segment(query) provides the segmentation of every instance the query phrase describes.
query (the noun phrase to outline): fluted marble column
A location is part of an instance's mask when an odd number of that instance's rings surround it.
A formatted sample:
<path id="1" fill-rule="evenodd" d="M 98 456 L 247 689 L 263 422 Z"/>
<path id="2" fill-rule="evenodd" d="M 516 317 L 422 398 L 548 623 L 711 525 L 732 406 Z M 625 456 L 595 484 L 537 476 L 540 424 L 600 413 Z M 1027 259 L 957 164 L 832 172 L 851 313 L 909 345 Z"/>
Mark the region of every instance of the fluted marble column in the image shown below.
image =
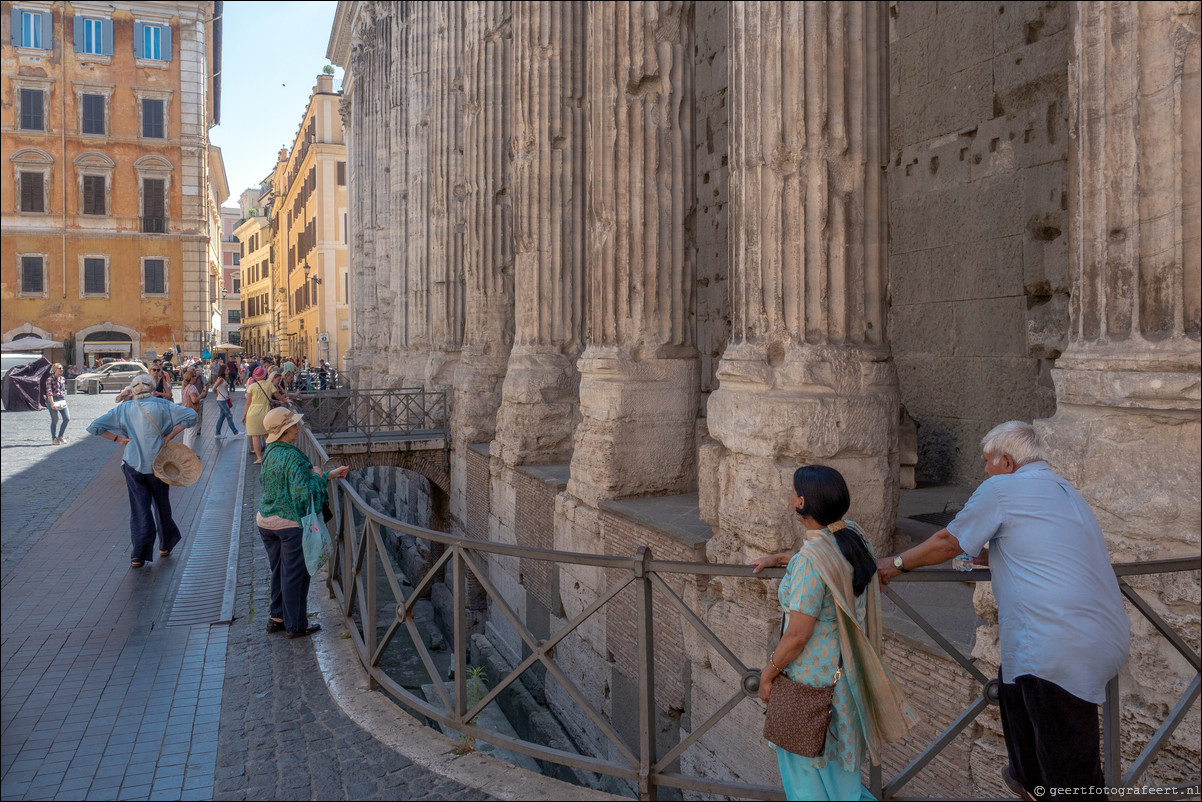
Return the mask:
<path id="1" fill-rule="evenodd" d="M 569 458 L 577 413 L 579 380 L 575 363 L 583 347 L 584 183 L 585 4 L 541 1 L 513 3 L 513 33 L 515 101 L 513 108 L 513 210 L 515 303 L 514 342 L 505 377 L 493 453 L 509 465 L 561 463 Z"/>
<path id="2" fill-rule="evenodd" d="M 590 505 L 606 498 L 685 492 L 696 483 L 696 424 L 699 400 L 699 362 L 695 344 L 695 248 L 690 227 L 695 201 L 693 187 L 693 3 L 687 2 L 589 3 L 588 12 L 587 94 L 589 98 L 586 349 L 580 360 L 580 422 L 575 437 L 568 493 Z"/>
<path id="3" fill-rule="evenodd" d="M 428 355 L 433 344 L 429 324 L 431 283 L 431 136 L 433 107 L 432 64 L 431 54 L 435 44 L 434 3 L 410 3 L 407 36 L 407 71 L 404 87 L 407 96 L 404 122 L 406 218 L 406 240 L 399 245 L 405 250 L 405 332 L 406 356 L 398 371 L 404 379 L 405 386 L 423 386 Z"/>
<path id="4" fill-rule="evenodd" d="M 1164 2 L 1083 2 L 1075 4 L 1075 32 L 1070 64 L 1070 266 L 1074 272 L 1070 344 L 1053 371 L 1058 403 L 1057 415 L 1039 424 L 1055 465 L 1079 487 L 1098 514 L 1115 560 L 1166 557 L 1199 550 L 1200 303 L 1199 176 L 1199 4 Z"/>
<path id="5" fill-rule="evenodd" d="M 455 378 L 455 433 L 463 444 L 492 441 L 503 381 L 513 339 L 513 246 L 510 174 L 511 115 L 514 105 L 512 46 L 512 3 L 507 0 L 480 0 L 465 4 L 465 57 L 464 92 L 465 245 L 463 259 L 466 287 L 463 347 Z"/>
<path id="6" fill-rule="evenodd" d="M 428 240 L 429 298 L 427 329 L 430 335 L 430 348 L 424 374 L 426 385 L 451 390 L 463 340 L 464 318 L 464 193 L 463 129 L 462 122 L 465 54 L 464 37 L 464 12 L 468 4 L 456 2 L 431 2 L 432 23 L 430 53 L 431 110 L 429 134 L 429 236 Z"/>
<path id="7" fill-rule="evenodd" d="M 708 405 L 708 428 L 720 445 L 703 455 L 702 509 L 716 510 L 719 530 L 710 547 L 712 559 L 740 560 L 746 546 L 757 554 L 794 546 L 788 499 L 793 469 L 805 463 L 823 463 L 839 469 L 848 481 L 853 501 L 850 517 L 863 525 L 879 549 L 889 545 L 899 490 L 895 424 L 899 402 L 897 379 L 886 336 L 886 201 L 882 170 L 887 158 L 886 5 L 872 2 L 735 2 L 730 4 L 731 278 L 732 333 L 718 372 L 720 385 Z"/>

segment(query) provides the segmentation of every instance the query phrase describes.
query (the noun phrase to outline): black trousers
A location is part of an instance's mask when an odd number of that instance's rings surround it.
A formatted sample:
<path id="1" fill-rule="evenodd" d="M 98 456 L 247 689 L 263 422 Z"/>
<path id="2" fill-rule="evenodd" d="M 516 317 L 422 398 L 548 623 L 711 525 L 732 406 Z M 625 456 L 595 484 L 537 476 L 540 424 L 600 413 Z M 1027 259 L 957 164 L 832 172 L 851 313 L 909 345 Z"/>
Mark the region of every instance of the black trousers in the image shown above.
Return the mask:
<path id="1" fill-rule="evenodd" d="M 1049 789 L 1081 788 L 1072 797 L 1104 800 L 1098 705 L 1078 698 L 1054 683 L 1031 675 L 1019 676 L 1010 684 L 1002 682 L 999 670 L 1001 721 L 1013 776 L 1030 792 L 1040 799 L 1037 789 L 1042 789 L 1045 798 Z"/>

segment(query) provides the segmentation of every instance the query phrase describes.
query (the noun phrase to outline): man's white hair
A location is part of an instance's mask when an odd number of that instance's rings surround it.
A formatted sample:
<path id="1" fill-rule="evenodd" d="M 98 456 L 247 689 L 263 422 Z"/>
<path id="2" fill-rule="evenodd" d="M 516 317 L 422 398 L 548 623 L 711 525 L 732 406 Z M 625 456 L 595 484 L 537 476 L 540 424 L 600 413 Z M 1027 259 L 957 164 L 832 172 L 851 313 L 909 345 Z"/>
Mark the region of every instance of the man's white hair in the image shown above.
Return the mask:
<path id="1" fill-rule="evenodd" d="M 995 427 L 986 434 L 981 442 L 983 452 L 995 465 L 1006 453 L 1020 466 L 1029 462 L 1045 459 L 1042 446 L 1032 426 L 1028 423 L 1020 421 L 1009 421 Z"/>
<path id="2" fill-rule="evenodd" d="M 132 380 L 129 386 L 132 391 L 136 399 L 148 397 L 152 394 L 154 386 L 154 381 L 149 374 L 144 372 L 136 375 Z"/>

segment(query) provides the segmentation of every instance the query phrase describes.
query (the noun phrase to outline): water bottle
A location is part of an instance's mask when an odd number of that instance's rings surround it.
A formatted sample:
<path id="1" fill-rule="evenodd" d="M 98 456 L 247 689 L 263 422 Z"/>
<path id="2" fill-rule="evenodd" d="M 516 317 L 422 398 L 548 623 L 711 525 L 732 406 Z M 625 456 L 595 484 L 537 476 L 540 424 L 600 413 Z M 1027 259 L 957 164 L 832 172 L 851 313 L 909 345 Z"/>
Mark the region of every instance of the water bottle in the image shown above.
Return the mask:
<path id="1" fill-rule="evenodd" d="M 973 569 L 973 558 L 967 552 L 963 552 L 953 559 L 953 570 L 961 572 L 971 572 Z"/>

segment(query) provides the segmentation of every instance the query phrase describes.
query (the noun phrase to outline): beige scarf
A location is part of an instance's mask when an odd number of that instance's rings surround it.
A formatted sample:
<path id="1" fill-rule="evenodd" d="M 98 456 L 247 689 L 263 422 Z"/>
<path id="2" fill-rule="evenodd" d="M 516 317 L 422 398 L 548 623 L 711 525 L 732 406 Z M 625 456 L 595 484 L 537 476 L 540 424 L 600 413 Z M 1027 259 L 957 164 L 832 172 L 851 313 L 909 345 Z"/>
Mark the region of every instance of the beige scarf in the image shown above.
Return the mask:
<path id="1" fill-rule="evenodd" d="M 828 542 L 818 530 L 808 535 L 802 550 L 808 557 L 831 594 L 835 604 L 841 651 L 849 689 L 873 765 L 879 765 L 882 745 L 905 737 L 918 721 L 918 717 L 880 655 L 882 633 L 879 577 L 875 574 L 865 592 L 869 594 L 866 600 L 865 628 L 857 618 L 850 565 L 839 550 Z M 849 523 L 847 527 L 863 538 L 857 526 Z"/>

